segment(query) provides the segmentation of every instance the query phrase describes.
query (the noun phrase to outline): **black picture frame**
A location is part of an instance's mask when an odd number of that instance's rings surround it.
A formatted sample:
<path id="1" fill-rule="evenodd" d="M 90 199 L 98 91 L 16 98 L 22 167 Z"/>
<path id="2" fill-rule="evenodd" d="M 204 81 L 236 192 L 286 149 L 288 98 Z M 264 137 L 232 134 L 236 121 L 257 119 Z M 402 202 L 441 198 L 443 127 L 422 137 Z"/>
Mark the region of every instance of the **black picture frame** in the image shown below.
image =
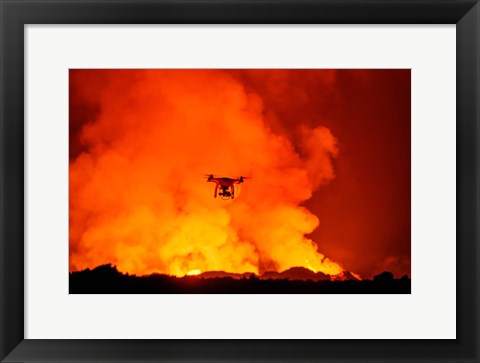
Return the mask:
<path id="1" fill-rule="evenodd" d="M 88 362 L 183 361 L 272 362 L 276 361 L 295 362 L 309 361 L 342 362 L 479 362 L 479 192 L 480 6 L 477 0 L 316 0 L 223 0 L 168 0 L 75 0 L 0 0 L 1 24 L 1 50 L 0 195 L 1 231 L 0 360 L 7 362 Z M 456 269 L 457 297 L 457 339 L 453 340 L 30 340 L 24 339 L 24 84 L 24 24 L 58 24 L 107 24 L 204 23 L 287 24 L 456 24 L 457 97 L 456 128 L 457 168 L 456 172 L 457 190 L 457 260 Z"/>

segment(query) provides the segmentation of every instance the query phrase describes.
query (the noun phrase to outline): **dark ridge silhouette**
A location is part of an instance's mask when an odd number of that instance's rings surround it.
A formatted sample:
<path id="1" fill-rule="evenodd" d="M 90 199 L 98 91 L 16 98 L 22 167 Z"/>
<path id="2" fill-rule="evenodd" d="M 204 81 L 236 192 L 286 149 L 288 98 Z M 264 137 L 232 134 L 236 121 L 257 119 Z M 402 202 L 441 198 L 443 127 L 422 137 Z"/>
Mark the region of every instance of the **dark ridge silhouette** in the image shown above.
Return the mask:
<path id="1" fill-rule="evenodd" d="M 252 275 L 255 275 L 252 273 L 242 273 L 244 274 L 236 273 L 231 273 L 223 271 L 208 271 L 195 276 L 197 277 L 206 279 L 217 278 L 223 278 L 227 277 L 235 279 L 248 278 Z"/>
<path id="2" fill-rule="evenodd" d="M 194 276 L 177 277 L 160 274 L 153 274 L 146 276 L 138 276 L 120 273 L 115 266 L 107 265 L 99 266 L 92 270 L 88 269 L 82 271 L 70 273 L 69 280 L 69 294 L 194 294 L 198 293 L 205 294 L 213 293 L 218 294 L 411 294 L 411 280 L 406 275 L 396 280 L 391 272 L 384 272 L 376 276 L 371 280 L 356 280 L 353 275 L 346 273 L 345 280 L 330 280 L 327 275 L 310 272 L 310 275 L 306 273 L 303 268 L 293 268 L 282 273 L 268 272 L 260 276 L 252 274 L 233 274 L 235 278 L 226 273 L 215 272 Z"/>
<path id="3" fill-rule="evenodd" d="M 373 280 L 376 282 L 382 282 L 387 283 L 395 279 L 393 273 L 385 271 L 385 272 L 382 273 L 373 277 L 375 278 Z"/>
<path id="4" fill-rule="evenodd" d="M 320 272 L 316 273 L 310 270 L 303 267 L 294 267 L 282 272 L 266 272 L 259 276 L 260 280 L 276 279 L 299 280 L 305 280 L 303 281 L 311 280 L 316 282 L 323 280 L 330 280 L 330 276 Z"/>
<path id="5" fill-rule="evenodd" d="M 231 273 L 223 271 L 208 271 L 195 276 L 199 278 L 222 278 L 229 277 L 235 279 L 249 278 L 252 276 L 256 277 L 261 280 L 277 279 L 300 280 L 310 280 L 314 281 L 325 280 L 330 280 L 329 276 L 320 272 L 316 273 L 308 269 L 301 267 L 294 267 L 282 272 L 268 271 L 258 276 L 253 273 Z M 356 279 L 350 273 L 343 275 L 343 272 L 339 278 L 340 279 Z"/>

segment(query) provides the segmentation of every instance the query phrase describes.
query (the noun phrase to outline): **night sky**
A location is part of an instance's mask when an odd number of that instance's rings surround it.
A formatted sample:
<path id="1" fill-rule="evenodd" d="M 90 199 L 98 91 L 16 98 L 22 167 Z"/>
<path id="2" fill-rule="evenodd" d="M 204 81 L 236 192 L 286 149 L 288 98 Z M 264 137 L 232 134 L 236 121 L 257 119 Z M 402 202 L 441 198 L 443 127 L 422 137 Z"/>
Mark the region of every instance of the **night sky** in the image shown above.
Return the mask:
<path id="1" fill-rule="evenodd" d="M 121 271 L 139 274 L 158 272 L 183 275 L 191 271 L 222 270 L 232 272 L 258 272 L 301 266 L 333 275 L 345 268 L 367 279 L 387 269 L 399 277 L 410 272 L 411 83 L 409 70 L 70 70 L 70 271 L 109 263 L 116 264 Z M 230 176 L 251 176 L 233 202 L 213 199 L 213 185 L 202 180 L 202 172 Z"/>

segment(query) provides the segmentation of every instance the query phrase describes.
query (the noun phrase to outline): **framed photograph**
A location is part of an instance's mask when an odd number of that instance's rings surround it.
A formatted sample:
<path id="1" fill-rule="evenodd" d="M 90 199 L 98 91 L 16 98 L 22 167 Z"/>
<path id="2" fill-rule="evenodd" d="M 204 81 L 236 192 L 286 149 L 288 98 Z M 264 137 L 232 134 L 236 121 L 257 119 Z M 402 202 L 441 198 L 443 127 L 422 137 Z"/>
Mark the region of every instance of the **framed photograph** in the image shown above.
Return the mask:
<path id="1" fill-rule="evenodd" d="M 238 361 L 479 362 L 478 268 L 480 13 L 479 1 L 351 1 L 336 3 L 325 1 L 194 1 L 3 1 L 2 8 L 1 73 L 1 335 L 0 358 L 4 362 L 86 361 Z"/>
<path id="2" fill-rule="evenodd" d="M 410 293 L 410 151 L 411 147 L 410 132 L 410 69 L 69 69 L 69 294 L 121 293 L 256 294 L 322 293 Z M 360 235 L 353 239 L 350 228 L 339 228 L 347 223 L 352 228 L 361 221 Z M 366 246 L 372 251 L 359 260 Z M 382 231 L 380 224 L 393 226 Z M 343 220 L 355 210 L 348 223 Z M 216 173 L 201 173 L 212 168 Z"/>

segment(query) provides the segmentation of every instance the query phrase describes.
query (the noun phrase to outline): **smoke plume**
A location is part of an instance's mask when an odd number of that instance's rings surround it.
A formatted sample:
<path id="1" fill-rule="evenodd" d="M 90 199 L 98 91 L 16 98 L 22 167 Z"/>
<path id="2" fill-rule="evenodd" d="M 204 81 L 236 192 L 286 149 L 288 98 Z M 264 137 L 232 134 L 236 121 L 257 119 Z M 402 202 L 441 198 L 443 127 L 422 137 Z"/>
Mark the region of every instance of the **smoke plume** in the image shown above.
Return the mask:
<path id="1" fill-rule="evenodd" d="M 70 202 L 70 270 L 74 271 L 109 263 L 116 265 L 120 271 L 136 274 L 165 273 L 179 276 L 208 271 L 248 272 L 281 271 L 297 266 L 332 275 L 342 273 L 342 267 L 324 256 L 307 236 L 319 226 L 319 219 L 303 205 L 316 190 L 335 177 L 332 160 L 338 153 L 336 137 L 326 127 L 301 124 L 281 131 L 273 125 L 261 97 L 245 88 L 238 77 L 222 70 L 70 70 L 71 109 Z M 213 185 L 202 178 L 202 173 L 233 177 L 246 176 L 252 178 L 241 184 L 234 200 L 213 199 Z M 79 104 L 89 112 L 75 113 Z"/>

